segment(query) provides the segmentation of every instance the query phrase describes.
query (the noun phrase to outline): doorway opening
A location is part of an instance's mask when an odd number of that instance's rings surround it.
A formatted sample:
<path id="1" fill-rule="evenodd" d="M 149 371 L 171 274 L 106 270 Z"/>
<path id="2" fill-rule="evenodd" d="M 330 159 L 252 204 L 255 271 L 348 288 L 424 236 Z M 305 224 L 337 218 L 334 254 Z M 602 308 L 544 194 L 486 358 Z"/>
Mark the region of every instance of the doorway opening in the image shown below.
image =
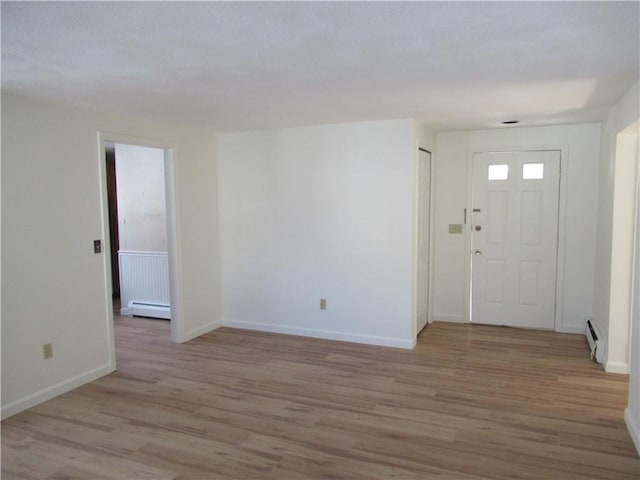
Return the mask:
<path id="1" fill-rule="evenodd" d="M 113 297 L 120 299 L 120 315 L 170 319 L 170 301 L 164 163 L 164 153 L 163 149 L 109 142 L 106 146 L 108 196 Z"/>
<path id="2" fill-rule="evenodd" d="M 160 331 L 169 332 L 173 342 L 179 342 L 182 322 L 177 303 L 177 268 L 175 202 L 175 181 L 173 159 L 173 150 L 169 147 L 126 135 L 100 133 L 99 138 L 102 181 L 103 224 L 105 243 L 105 295 L 107 302 L 107 314 L 112 358 L 115 366 L 115 345 L 114 316 L 132 317 L 133 321 L 147 317 L 168 326 Z"/>

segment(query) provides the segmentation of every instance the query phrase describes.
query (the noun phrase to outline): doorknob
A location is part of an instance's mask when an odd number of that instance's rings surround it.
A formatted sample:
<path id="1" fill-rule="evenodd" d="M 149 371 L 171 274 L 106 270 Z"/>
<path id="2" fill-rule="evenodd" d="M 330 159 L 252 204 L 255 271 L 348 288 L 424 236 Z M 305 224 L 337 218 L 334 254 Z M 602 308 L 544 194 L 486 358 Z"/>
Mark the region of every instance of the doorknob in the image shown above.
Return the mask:
<path id="1" fill-rule="evenodd" d="M 475 250 L 474 253 L 477 256 L 479 256 L 483 253 L 479 250 Z"/>

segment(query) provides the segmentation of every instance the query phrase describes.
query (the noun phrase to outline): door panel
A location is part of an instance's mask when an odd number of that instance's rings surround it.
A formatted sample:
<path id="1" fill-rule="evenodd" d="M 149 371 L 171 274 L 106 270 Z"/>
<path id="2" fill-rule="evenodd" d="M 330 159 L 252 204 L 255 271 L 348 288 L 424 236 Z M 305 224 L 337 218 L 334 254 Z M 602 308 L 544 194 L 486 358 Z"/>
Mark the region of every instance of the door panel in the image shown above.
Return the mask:
<path id="1" fill-rule="evenodd" d="M 560 151 L 530 151 L 524 152 L 476 153 L 473 159 L 472 226 L 471 320 L 480 323 L 547 329 L 554 328 L 555 304 L 560 157 Z"/>
<path id="2" fill-rule="evenodd" d="M 487 242 L 496 245 L 502 245 L 506 240 L 506 225 L 508 217 L 508 196 L 506 191 L 490 191 L 487 195 L 487 223 L 486 227 L 487 231 Z"/>
<path id="3" fill-rule="evenodd" d="M 539 262 L 525 261 L 520 261 L 519 284 L 519 300 L 521 305 L 529 305 L 534 306 L 538 304 L 538 296 L 539 284 L 538 280 L 539 276 Z"/>
<path id="4" fill-rule="evenodd" d="M 505 264 L 504 260 L 488 260 L 487 262 L 485 282 L 486 294 L 486 303 L 501 304 L 503 303 Z"/>
<path id="5" fill-rule="evenodd" d="M 540 245 L 540 235 L 542 215 L 542 194 L 538 191 L 522 191 L 521 212 L 520 225 L 521 243 L 527 245 Z"/>

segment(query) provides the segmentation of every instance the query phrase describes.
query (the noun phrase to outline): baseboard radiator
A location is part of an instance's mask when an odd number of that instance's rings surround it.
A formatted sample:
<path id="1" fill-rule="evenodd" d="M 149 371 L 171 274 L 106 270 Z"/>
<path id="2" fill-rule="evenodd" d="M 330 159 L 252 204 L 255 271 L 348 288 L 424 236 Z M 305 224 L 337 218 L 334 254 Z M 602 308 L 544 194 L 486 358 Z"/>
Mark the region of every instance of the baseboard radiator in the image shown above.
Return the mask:
<path id="1" fill-rule="evenodd" d="M 587 319 L 585 333 L 590 349 L 591 358 L 601 364 L 604 364 L 606 349 L 606 345 L 603 337 L 597 325 L 593 319 Z"/>
<path id="2" fill-rule="evenodd" d="M 141 316 L 170 319 L 170 304 L 168 258 L 167 253 L 159 252 L 119 251 L 120 289 L 122 307 L 120 314 L 124 316 Z"/>

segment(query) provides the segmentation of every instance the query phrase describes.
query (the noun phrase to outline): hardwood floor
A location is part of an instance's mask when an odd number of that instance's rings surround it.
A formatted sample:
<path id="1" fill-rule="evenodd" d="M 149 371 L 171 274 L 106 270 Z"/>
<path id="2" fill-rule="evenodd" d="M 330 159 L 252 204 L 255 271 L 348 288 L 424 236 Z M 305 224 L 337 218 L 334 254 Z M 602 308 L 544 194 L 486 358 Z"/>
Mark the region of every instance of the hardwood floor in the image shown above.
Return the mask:
<path id="1" fill-rule="evenodd" d="M 2 478 L 51 479 L 423 479 L 452 480 L 509 479 L 640 479 L 640 460 L 622 420 L 627 396 L 626 376 L 606 374 L 588 358 L 586 340 L 580 336 L 506 328 L 437 323 L 426 328 L 413 351 L 361 345 L 224 328 L 179 346 L 170 342 L 168 321 L 116 318 L 118 372 L 10 418 L 2 422 Z"/>

